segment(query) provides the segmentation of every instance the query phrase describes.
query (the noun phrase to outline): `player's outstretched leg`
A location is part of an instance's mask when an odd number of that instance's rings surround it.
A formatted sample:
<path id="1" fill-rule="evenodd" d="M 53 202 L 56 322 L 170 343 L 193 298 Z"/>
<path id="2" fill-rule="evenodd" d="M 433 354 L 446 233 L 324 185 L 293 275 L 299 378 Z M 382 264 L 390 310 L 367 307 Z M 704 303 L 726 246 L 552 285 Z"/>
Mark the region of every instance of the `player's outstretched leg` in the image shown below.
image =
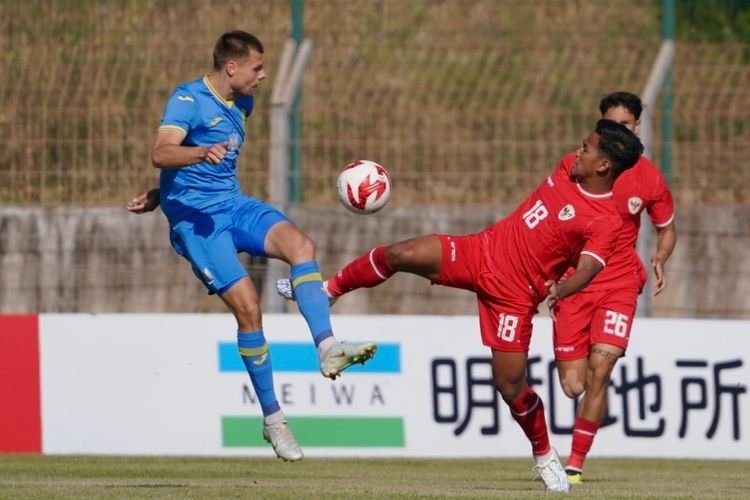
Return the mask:
<path id="1" fill-rule="evenodd" d="M 296 301 L 294 290 L 291 280 L 287 278 L 278 279 L 276 285 L 277 294 L 286 299 L 290 301 Z M 321 286 L 329 301 L 329 306 L 333 306 L 339 297 L 332 297 L 328 292 L 327 285 L 327 281 L 323 281 Z"/>
<path id="2" fill-rule="evenodd" d="M 330 320 L 330 308 L 327 295 L 324 291 L 321 277 L 317 263 L 313 261 L 297 264 L 291 266 L 291 288 L 301 313 L 307 322 L 317 348 L 320 362 L 320 370 L 324 377 L 335 379 L 346 369 L 355 364 L 363 364 L 374 356 L 376 349 L 375 343 L 369 342 L 357 344 L 340 342 L 334 337 Z"/>
<path id="3" fill-rule="evenodd" d="M 320 354 L 320 370 L 324 377 L 334 380 L 346 369 L 355 364 L 363 364 L 374 356 L 378 346 L 371 342 L 357 343 L 341 342 L 337 342 Z"/>
<path id="4" fill-rule="evenodd" d="M 360 288 L 369 288 L 374 287 L 382 283 L 392 276 L 395 272 L 388 263 L 386 257 L 387 246 L 381 246 L 372 249 L 354 260 L 345 266 L 334 276 L 325 282 L 325 292 L 331 302 L 341 295 Z M 283 280 L 277 281 L 277 293 L 290 300 L 300 300 L 296 291 L 295 279 L 293 275 L 291 281 Z"/>
<path id="5" fill-rule="evenodd" d="M 294 301 L 295 299 L 291 282 L 291 280 L 287 278 L 277 279 L 276 288 L 277 294 L 289 301 Z"/>

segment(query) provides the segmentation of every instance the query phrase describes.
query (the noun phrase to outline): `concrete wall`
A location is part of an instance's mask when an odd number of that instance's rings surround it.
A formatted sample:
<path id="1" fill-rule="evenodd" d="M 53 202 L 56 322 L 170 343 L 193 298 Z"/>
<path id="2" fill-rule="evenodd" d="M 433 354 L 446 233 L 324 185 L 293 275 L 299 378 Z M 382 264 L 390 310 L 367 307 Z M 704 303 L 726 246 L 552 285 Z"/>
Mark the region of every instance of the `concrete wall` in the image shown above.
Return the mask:
<path id="1" fill-rule="evenodd" d="M 167 223 L 160 212 L 135 217 L 120 208 L 62 208 L 56 209 L 0 207 L 0 312 L 223 312 L 222 301 L 207 295 L 184 261 L 169 246 Z M 651 303 L 653 316 L 750 318 L 750 207 L 685 207 L 677 214 L 678 246 L 668 265 L 669 288 Z M 480 230 L 504 214 L 505 210 L 482 207 L 401 207 L 366 217 L 350 214 L 341 209 L 296 207 L 287 210 L 296 223 L 316 241 L 323 275 L 331 275 L 342 265 L 373 246 L 432 232 L 465 233 Z M 343 298 L 335 308 L 338 313 L 475 314 L 474 296 L 464 291 L 428 286 L 422 278 L 404 275 L 396 277 L 377 289 L 359 291 Z M 245 258 L 245 262 L 258 288 L 262 291 L 266 265 L 263 260 Z"/>

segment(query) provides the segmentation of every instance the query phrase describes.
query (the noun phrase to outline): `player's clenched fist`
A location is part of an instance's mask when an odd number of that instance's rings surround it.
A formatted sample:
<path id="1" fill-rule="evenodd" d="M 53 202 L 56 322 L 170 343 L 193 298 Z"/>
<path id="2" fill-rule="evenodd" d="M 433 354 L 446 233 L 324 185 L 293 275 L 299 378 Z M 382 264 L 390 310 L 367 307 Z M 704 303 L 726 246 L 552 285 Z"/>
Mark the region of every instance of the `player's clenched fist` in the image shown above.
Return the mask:
<path id="1" fill-rule="evenodd" d="M 224 158 L 227 152 L 226 146 L 227 144 L 225 141 L 224 143 L 216 144 L 210 146 L 206 148 L 205 157 L 206 160 L 213 164 L 219 164 Z"/>

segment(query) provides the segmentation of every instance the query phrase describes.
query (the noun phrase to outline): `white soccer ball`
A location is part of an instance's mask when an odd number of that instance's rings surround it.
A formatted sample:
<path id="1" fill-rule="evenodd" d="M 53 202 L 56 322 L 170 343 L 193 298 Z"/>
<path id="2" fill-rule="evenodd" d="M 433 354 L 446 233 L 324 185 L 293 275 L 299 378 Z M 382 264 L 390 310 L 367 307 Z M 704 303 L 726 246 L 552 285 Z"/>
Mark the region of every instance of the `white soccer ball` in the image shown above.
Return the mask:
<path id="1" fill-rule="evenodd" d="M 346 209 L 358 214 L 372 214 L 383 208 L 387 203 L 391 194 L 391 179 L 386 169 L 376 162 L 368 160 L 357 160 L 345 166 L 339 175 L 337 181 L 337 191 L 339 199 Z"/>

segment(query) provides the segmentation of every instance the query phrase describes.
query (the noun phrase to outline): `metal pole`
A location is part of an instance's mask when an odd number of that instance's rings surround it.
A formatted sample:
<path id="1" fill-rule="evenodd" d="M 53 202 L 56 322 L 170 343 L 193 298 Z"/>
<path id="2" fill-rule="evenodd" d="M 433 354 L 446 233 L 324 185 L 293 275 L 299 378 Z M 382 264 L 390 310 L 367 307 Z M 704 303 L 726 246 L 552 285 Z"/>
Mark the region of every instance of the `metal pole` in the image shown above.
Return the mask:
<path id="1" fill-rule="evenodd" d="M 289 198 L 288 189 L 289 167 L 289 134 L 288 107 L 284 101 L 285 85 L 292 67 L 297 45 L 290 37 L 284 46 L 279 66 L 271 96 L 269 169 L 268 199 L 270 203 L 281 210 L 285 209 Z M 264 311 L 277 313 L 286 311 L 286 304 L 283 298 L 277 295 L 275 286 L 276 280 L 288 275 L 287 264 L 276 259 L 268 259 L 263 293 L 265 301 Z"/>
<path id="2" fill-rule="evenodd" d="M 672 150 L 673 128 L 673 85 L 671 65 L 664 79 L 664 94 L 662 102 L 662 145 L 661 168 L 667 182 L 671 184 L 672 170 Z M 675 25 L 675 4 L 674 0 L 662 0 L 663 21 L 662 22 L 662 37 L 666 40 L 674 40 L 676 32 Z"/>
<path id="3" fill-rule="evenodd" d="M 641 94 L 644 107 L 641 117 L 640 136 L 645 148 L 644 154 L 649 158 L 653 158 L 653 119 L 652 110 L 662 90 L 666 90 L 662 104 L 662 130 L 661 168 L 668 182 L 671 175 L 671 137 L 672 121 L 671 68 L 673 63 L 675 51 L 674 34 L 674 0 L 662 0 L 662 42 L 646 83 Z M 645 224 L 641 224 L 638 238 L 637 249 L 639 255 L 644 264 L 648 267 L 653 245 L 653 229 Z M 638 300 L 637 315 L 648 317 L 652 315 L 652 292 L 651 281 L 648 280 Z"/>
<path id="4" fill-rule="evenodd" d="M 289 157 L 290 161 L 289 168 L 289 201 L 295 203 L 300 202 L 302 198 L 301 171 L 302 153 L 301 155 L 302 124 L 299 107 L 301 93 L 301 89 L 293 98 L 291 103 L 289 118 Z M 292 37 L 299 47 L 303 42 L 303 21 L 304 23 L 303 10 L 304 4 L 303 0 L 292 0 Z"/>
<path id="5" fill-rule="evenodd" d="M 290 175 L 292 146 L 290 112 L 295 96 L 299 95 L 305 67 L 312 53 L 312 44 L 310 40 L 305 40 L 300 44 L 289 38 L 283 50 L 278 73 L 271 97 L 270 128 L 270 141 L 269 203 L 285 211 L 292 200 L 290 193 Z M 277 295 L 275 287 L 276 280 L 288 276 L 288 267 L 286 263 L 275 259 L 268 259 L 264 289 L 265 311 L 270 312 L 286 312 L 286 301 Z"/>

